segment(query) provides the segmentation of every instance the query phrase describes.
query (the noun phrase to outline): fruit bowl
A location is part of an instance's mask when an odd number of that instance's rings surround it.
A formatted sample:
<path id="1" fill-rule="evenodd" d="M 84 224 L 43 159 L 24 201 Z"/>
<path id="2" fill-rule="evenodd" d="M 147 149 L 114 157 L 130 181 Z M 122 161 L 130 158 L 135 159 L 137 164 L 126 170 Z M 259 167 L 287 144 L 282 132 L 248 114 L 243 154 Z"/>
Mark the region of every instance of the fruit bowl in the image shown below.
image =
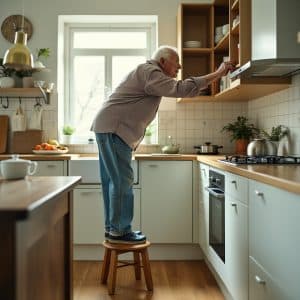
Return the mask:
<path id="1" fill-rule="evenodd" d="M 60 150 L 62 149 L 57 149 L 55 150 L 33 150 L 31 151 L 35 154 L 45 154 L 50 155 L 65 154 L 69 151 L 68 149 Z"/>
<path id="2" fill-rule="evenodd" d="M 52 143 L 47 142 L 35 145 L 32 150 L 33 153 L 38 154 L 51 154 L 49 155 L 58 154 L 64 154 L 68 152 L 69 151 L 68 147 L 61 145 L 60 146 L 56 140 L 54 144 L 54 142 Z"/>

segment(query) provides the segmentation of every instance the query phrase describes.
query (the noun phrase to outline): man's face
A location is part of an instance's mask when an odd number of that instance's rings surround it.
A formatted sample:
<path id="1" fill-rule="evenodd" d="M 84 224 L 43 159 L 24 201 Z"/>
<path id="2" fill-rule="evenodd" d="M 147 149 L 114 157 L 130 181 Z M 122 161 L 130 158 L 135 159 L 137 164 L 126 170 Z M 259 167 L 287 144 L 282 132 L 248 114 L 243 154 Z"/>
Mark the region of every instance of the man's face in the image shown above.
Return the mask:
<path id="1" fill-rule="evenodd" d="M 163 70 L 163 71 L 166 75 L 171 77 L 174 78 L 177 76 L 179 69 L 181 69 L 181 66 L 179 62 L 179 58 L 177 54 L 175 53 L 171 55 L 167 59 L 163 58 L 160 59 L 160 66 Z"/>

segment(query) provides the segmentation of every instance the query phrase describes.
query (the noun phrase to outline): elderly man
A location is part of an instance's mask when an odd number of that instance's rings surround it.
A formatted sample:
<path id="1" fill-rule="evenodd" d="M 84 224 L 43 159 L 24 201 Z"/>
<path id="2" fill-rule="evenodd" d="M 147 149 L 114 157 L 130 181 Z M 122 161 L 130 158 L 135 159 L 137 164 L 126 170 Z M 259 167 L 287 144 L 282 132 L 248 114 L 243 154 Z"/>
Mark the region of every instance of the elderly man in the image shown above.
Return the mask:
<path id="1" fill-rule="evenodd" d="M 207 75 L 180 80 L 175 79 L 181 66 L 176 48 L 168 46 L 162 46 L 155 51 L 151 60 L 139 65 L 124 78 L 98 112 L 93 122 L 91 130 L 95 132 L 99 153 L 99 160 L 105 211 L 105 236 L 108 241 L 118 243 L 144 243 L 147 237 L 139 231 L 132 231 L 131 224 L 133 217 L 133 171 L 131 167 L 132 151 L 136 149 L 144 136 L 145 129 L 155 117 L 162 97 L 191 97 L 198 96 L 201 90 L 206 88 L 210 84 L 224 75 L 233 68 L 231 63 L 222 63 L 216 71 Z"/>

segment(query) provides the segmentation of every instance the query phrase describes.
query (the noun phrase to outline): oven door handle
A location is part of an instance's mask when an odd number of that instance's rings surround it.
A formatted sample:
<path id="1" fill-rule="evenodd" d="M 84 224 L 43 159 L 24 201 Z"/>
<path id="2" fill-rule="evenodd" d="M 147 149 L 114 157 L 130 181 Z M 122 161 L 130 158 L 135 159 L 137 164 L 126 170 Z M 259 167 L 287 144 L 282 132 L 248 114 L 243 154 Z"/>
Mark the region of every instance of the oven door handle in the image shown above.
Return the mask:
<path id="1" fill-rule="evenodd" d="M 209 193 L 209 194 L 213 195 L 215 197 L 220 199 L 224 199 L 225 197 L 224 193 L 221 189 L 214 187 L 207 187 L 205 188 Z"/>

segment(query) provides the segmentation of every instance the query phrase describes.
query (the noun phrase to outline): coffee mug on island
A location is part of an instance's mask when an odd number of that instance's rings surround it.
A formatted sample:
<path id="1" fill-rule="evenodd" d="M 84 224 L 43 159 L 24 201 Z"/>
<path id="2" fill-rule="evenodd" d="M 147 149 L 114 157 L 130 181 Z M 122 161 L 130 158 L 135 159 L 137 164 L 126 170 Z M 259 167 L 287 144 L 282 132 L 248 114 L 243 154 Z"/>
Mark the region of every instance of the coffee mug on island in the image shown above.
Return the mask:
<path id="1" fill-rule="evenodd" d="M 32 175 L 36 173 L 38 163 L 33 161 L 21 159 L 20 160 L 19 155 L 12 155 L 11 159 L 1 161 L 0 164 L 1 175 L 6 179 L 21 179 L 25 178 L 26 175 Z"/>

